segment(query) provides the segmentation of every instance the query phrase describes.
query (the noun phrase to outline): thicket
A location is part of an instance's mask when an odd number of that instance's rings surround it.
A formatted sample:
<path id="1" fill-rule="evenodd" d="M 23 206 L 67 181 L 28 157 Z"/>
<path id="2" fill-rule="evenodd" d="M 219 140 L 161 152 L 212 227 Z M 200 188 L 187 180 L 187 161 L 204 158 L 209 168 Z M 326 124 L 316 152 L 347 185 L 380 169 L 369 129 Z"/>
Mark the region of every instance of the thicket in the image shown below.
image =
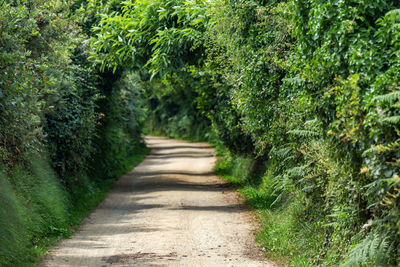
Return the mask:
<path id="1" fill-rule="evenodd" d="M 0 229 L 0 266 L 23 266 L 32 263 L 48 243 L 61 235 L 68 235 L 70 226 L 79 222 L 101 199 L 111 182 L 125 172 L 145 153 L 140 135 L 144 120 L 144 108 L 141 101 L 142 88 L 136 74 L 122 70 L 116 73 L 106 69 L 102 70 L 90 60 L 91 48 L 85 41 L 92 35 L 90 29 L 96 18 L 90 14 L 82 16 L 80 9 L 85 2 L 30 0 L 15 0 L 0 2 Z"/>
<path id="2" fill-rule="evenodd" d="M 218 146 L 222 159 L 216 168 L 220 174 L 239 185 L 251 204 L 259 210 L 263 226 L 258 238 L 268 256 L 286 259 L 292 265 L 397 266 L 400 261 L 399 204 L 400 200 L 399 147 L 400 3 L 396 0 L 286 0 L 215 0 L 211 1 L 157 0 L 81 0 L 71 3 L 60 1 L 2 1 L 0 13 L 0 111 L 1 211 L 0 222 L 0 262 L 10 265 L 30 261 L 25 248 L 35 248 L 41 237 L 65 232 L 71 219 L 71 210 L 82 209 L 82 198 L 98 195 L 105 182 L 118 176 L 128 167 L 130 158 L 141 145 L 140 133 L 145 120 L 147 131 L 174 136 L 213 140 Z M 47 192 L 54 192 L 49 199 Z"/>
<path id="3" fill-rule="evenodd" d="M 400 4 L 397 0 L 383 1 L 345 0 L 341 1 L 301 0 L 284 1 L 266 0 L 165 1 L 127 1 L 121 2 L 121 8 L 116 12 L 103 14 L 92 43 L 97 52 L 97 59 L 103 65 L 116 70 L 121 66 L 134 66 L 148 75 L 148 82 L 163 93 L 153 104 L 156 116 L 152 121 L 158 128 L 179 113 L 183 113 L 178 122 L 187 125 L 195 122 L 191 112 L 194 107 L 210 120 L 217 143 L 221 144 L 224 158 L 217 169 L 227 177 L 238 175 L 244 191 L 255 206 L 261 209 L 264 226 L 261 243 L 269 255 L 285 256 L 294 265 L 338 265 L 394 266 L 399 264 L 400 233 L 399 206 L 400 187 L 399 166 L 399 130 Z M 248 168 L 248 173 L 236 171 L 239 165 Z"/>
<path id="4" fill-rule="evenodd" d="M 266 157 L 267 170 L 257 187 L 260 192 L 266 191 L 267 196 L 273 194 L 276 198 L 271 207 L 290 201 L 289 210 L 300 200 L 303 204 L 293 216 L 301 225 L 288 231 L 301 231 L 301 227 L 313 229 L 308 233 L 316 235 L 318 239 L 311 238 L 305 250 L 310 249 L 308 264 L 336 264 L 340 262 L 345 265 L 397 265 L 399 260 L 399 218 L 398 133 L 398 111 L 396 107 L 398 101 L 399 61 L 399 3 L 395 1 L 279 1 L 257 2 L 246 1 L 238 3 L 220 3 L 214 11 L 217 15 L 211 18 L 214 26 L 208 31 L 213 53 L 209 61 L 212 66 L 216 56 L 230 63 L 217 66 L 230 86 L 231 105 L 240 115 L 239 126 L 251 137 L 255 150 L 256 158 Z M 265 241 L 267 250 L 280 250 L 270 241 Z M 271 227 L 264 240 L 274 237 Z"/>

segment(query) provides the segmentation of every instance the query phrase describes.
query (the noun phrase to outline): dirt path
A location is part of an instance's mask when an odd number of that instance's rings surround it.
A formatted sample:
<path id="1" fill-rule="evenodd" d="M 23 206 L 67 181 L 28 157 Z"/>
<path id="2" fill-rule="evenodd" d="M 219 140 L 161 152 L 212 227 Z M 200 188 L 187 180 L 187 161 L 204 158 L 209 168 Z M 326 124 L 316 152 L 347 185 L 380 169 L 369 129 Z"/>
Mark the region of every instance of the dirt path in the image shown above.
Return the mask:
<path id="1" fill-rule="evenodd" d="M 240 203 L 236 194 L 212 172 L 215 161 L 213 148 L 201 143 L 192 143 L 157 137 L 147 137 L 147 143 L 152 149 L 151 154 L 137 167 L 118 181 L 109 193 L 107 198 L 99 206 L 85 221 L 81 228 L 69 239 L 63 241 L 50 252 L 40 266 L 202 266 L 275 266 L 261 257 L 261 253 L 253 241 L 251 218 Z"/>

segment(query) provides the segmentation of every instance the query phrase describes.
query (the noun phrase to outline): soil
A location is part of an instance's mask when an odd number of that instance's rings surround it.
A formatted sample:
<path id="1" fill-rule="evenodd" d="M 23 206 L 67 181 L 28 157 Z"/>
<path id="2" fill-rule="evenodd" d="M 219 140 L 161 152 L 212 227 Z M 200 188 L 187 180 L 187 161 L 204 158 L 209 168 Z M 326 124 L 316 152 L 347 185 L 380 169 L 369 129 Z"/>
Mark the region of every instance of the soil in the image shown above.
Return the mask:
<path id="1" fill-rule="evenodd" d="M 213 266 L 278 266 L 263 257 L 260 249 L 254 242 L 254 220 L 240 200 L 237 193 L 225 182 L 216 176 L 213 170 L 215 160 L 213 148 L 203 143 L 194 143 L 158 137 L 146 137 L 146 141 L 151 150 L 150 155 L 138 166 L 115 183 L 106 198 L 84 222 L 80 228 L 71 238 L 62 241 L 48 253 L 41 265 L 42 267 L 61 266 Z"/>

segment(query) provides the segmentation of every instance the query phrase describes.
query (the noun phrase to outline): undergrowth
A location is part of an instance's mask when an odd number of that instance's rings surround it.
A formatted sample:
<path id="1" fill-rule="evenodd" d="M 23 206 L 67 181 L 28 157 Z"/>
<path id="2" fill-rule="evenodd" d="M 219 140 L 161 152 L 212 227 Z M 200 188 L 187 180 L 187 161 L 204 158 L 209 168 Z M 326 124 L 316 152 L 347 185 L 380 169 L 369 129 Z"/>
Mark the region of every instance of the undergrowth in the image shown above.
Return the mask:
<path id="1" fill-rule="evenodd" d="M 269 175 L 268 169 L 262 175 L 254 169 L 254 158 L 237 155 L 233 155 L 224 149 L 217 148 L 219 158 L 216 164 L 215 169 L 219 176 L 230 183 L 236 186 L 240 194 L 244 196 L 246 204 L 250 206 L 256 215 L 260 223 L 260 227 L 257 231 L 256 240 L 268 258 L 286 266 L 315 266 L 320 265 L 323 259 L 318 257 L 325 244 L 325 239 L 323 231 L 321 231 L 322 223 L 314 219 L 317 214 L 309 214 L 314 212 L 307 209 L 307 200 L 299 191 L 291 192 L 288 194 L 280 192 L 276 183 Z M 325 260 L 324 265 L 329 265 L 329 261 Z"/>

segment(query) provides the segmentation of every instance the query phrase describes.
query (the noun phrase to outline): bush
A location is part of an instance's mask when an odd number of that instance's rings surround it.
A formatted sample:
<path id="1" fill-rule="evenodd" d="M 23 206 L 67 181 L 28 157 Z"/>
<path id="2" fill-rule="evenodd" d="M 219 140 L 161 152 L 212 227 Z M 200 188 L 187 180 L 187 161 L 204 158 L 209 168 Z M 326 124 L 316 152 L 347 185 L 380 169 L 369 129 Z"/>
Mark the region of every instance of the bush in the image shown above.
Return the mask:
<path id="1" fill-rule="evenodd" d="M 71 8 L 60 2 L 3 3 L 0 47 L 6 52 L 0 54 L 0 60 L 5 71 L 1 73 L 0 109 L 4 115 L 0 117 L 0 144 L 1 160 L 6 170 L 16 170 L 17 166 L 25 166 L 26 160 L 21 156 L 33 151 L 50 151 L 52 161 L 63 183 L 72 191 L 80 185 L 90 187 L 100 181 L 115 178 L 128 166 L 126 160 L 141 143 L 140 132 L 145 119 L 144 110 L 149 110 L 147 130 L 166 135 L 200 139 L 216 137 L 215 143 L 227 148 L 225 163 L 219 166 L 227 178 L 243 186 L 242 191 L 253 206 L 266 212 L 265 236 L 276 236 L 272 213 L 283 220 L 283 226 L 277 232 L 286 238 L 273 242 L 262 241 L 266 250 L 276 251 L 289 258 L 299 248 L 290 241 L 299 232 L 298 243 L 306 246 L 305 253 L 292 264 L 355 264 L 396 265 L 399 261 L 400 234 L 399 230 L 400 178 L 399 140 L 400 6 L 399 1 L 322 0 L 270 1 L 255 0 L 215 1 L 77 1 Z M 80 43 L 90 37 L 91 48 Z M 310 232 L 316 232 L 318 239 L 308 238 Z M 87 61 L 90 53 L 95 65 Z M 101 163 L 101 168 L 94 168 L 95 163 Z M 286 206 L 290 213 L 278 208 Z M 127 69 L 135 73 L 127 76 Z M 12 204 L 12 195 L 7 201 Z"/>
<path id="2" fill-rule="evenodd" d="M 398 3 L 394 1 L 367 2 L 349 1 L 341 3 L 318 1 L 276 1 L 260 2 L 256 1 L 220 2 L 210 15 L 215 22 L 207 30 L 207 40 L 211 53 L 208 64 L 216 69 L 215 79 L 225 78 L 225 83 L 230 85 L 227 95 L 231 96 L 231 108 L 239 114 L 238 123 L 246 135 L 251 136 L 256 156 L 268 155 L 268 177 L 273 177 L 276 196 L 275 203 L 284 201 L 287 196 L 302 196 L 307 200 L 305 210 L 313 210 L 309 218 L 320 223 L 312 228 L 324 234 L 325 242 L 313 243 L 316 247 L 308 251 L 328 265 L 339 262 L 348 255 L 353 258 L 352 247 L 359 252 L 359 244 L 369 241 L 365 225 L 380 233 L 387 244 L 395 249 L 386 251 L 385 258 L 378 261 L 391 265 L 396 264 L 399 240 L 398 223 L 398 156 L 395 151 L 397 144 L 397 111 L 395 107 L 399 78 L 395 73 L 398 66 Z M 262 186 L 246 190 L 249 200 L 256 198 Z M 364 261 L 373 264 L 370 257 Z M 295 230 L 286 229 L 288 234 Z M 226 90 L 224 84 L 220 90 Z"/>
<path id="3" fill-rule="evenodd" d="M 84 41 L 89 38 L 88 24 L 96 22 L 91 13 L 82 18 L 78 5 L 88 3 L 80 0 L 73 5 L 64 1 L 1 1 L 0 6 L 0 63 L 1 67 L 0 78 L 0 217 L 0 266 L 19 266 L 30 265 L 45 248 L 59 236 L 68 235 L 71 225 L 78 223 L 104 196 L 111 183 L 125 172 L 146 153 L 141 135 L 144 118 L 140 88 L 133 75 L 114 75 L 106 70 L 102 71 L 89 59 L 91 49 Z"/>

